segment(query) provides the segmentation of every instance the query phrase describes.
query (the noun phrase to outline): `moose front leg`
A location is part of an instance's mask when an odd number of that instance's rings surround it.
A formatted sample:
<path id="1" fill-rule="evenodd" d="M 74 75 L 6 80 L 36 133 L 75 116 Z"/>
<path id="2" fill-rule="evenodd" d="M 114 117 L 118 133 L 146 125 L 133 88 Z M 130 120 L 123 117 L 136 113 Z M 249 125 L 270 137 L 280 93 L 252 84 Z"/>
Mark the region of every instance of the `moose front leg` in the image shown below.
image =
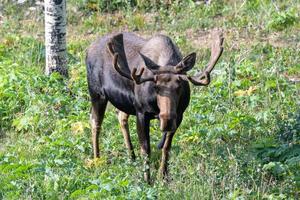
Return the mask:
<path id="1" fill-rule="evenodd" d="M 159 178 L 166 179 L 168 178 L 168 168 L 169 152 L 171 148 L 172 139 L 174 135 L 174 132 L 168 132 L 163 134 L 167 135 L 162 149 L 162 157 L 159 172 Z"/>
<path id="2" fill-rule="evenodd" d="M 165 132 L 163 134 L 163 138 L 159 146 L 160 147 L 162 147 L 162 155 L 159 172 L 158 176 L 161 180 L 162 179 L 168 180 L 168 165 L 170 149 L 171 149 L 172 140 L 176 130 L 175 131 Z M 182 113 L 177 116 L 176 125 L 177 129 L 179 127 L 181 123 L 183 118 Z"/>
<path id="3" fill-rule="evenodd" d="M 140 146 L 141 150 L 141 154 L 143 161 L 144 180 L 148 183 L 150 184 L 150 164 L 149 166 L 150 160 L 150 140 L 149 129 L 150 119 L 148 119 L 145 115 L 141 113 L 137 113 L 137 130 Z"/>

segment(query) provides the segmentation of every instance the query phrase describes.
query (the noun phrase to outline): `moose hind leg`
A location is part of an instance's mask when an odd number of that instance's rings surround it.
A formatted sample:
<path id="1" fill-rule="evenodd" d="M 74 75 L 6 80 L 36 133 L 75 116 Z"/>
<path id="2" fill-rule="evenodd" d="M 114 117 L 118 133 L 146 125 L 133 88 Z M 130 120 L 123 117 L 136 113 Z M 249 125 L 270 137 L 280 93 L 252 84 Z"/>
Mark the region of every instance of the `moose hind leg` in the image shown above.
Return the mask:
<path id="1" fill-rule="evenodd" d="M 129 115 L 121 111 L 118 111 L 118 119 L 121 127 L 121 131 L 124 137 L 126 148 L 127 146 L 128 152 L 132 160 L 135 160 L 135 155 L 133 146 L 131 141 L 129 129 L 128 122 Z"/>
<path id="2" fill-rule="evenodd" d="M 103 120 L 107 102 L 106 100 L 102 100 L 93 101 L 92 99 L 92 104 L 90 120 L 92 132 L 93 153 L 94 157 L 94 158 L 98 158 L 100 156 L 99 147 L 99 137 L 101 126 Z"/>

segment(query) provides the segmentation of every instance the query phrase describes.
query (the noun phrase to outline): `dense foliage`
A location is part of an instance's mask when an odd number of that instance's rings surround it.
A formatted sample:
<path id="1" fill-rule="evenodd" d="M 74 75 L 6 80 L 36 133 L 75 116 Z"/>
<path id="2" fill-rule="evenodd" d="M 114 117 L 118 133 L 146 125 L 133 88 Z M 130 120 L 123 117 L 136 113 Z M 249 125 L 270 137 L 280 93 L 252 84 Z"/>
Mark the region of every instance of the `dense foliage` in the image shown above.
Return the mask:
<path id="1" fill-rule="evenodd" d="M 298 199 L 300 194 L 300 119 L 299 100 L 300 58 L 299 42 L 300 34 L 299 15 L 296 11 L 300 9 L 300 2 L 291 0 L 285 1 L 254 0 L 244 1 L 213 1 L 209 4 L 205 4 L 201 1 L 165 1 L 131 1 L 69 0 L 68 5 L 68 26 L 69 78 L 65 79 L 58 74 L 53 74 L 49 77 L 43 75 L 44 60 L 43 27 L 43 15 L 42 6 L 36 5 L 34 1 L 26 1 L 22 4 L 6 1 L 0 11 L 4 13 L 0 18 L 0 189 L 0 199 L 97 199 L 101 198 L 118 199 L 169 199 L 170 195 L 176 199 Z M 110 105 L 102 127 L 101 142 L 101 159 L 92 159 L 89 119 L 89 98 L 87 90 L 85 66 L 84 61 L 86 48 L 97 36 L 114 31 L 135 31 L 139 34 L 147 36 L 159 32 L 169 35 L 179 46 L 185 54 L 195 50 L 198 56 L 196 70 L 200 70 L 209 60 L 209 45 L 208 30 L 214 27 L 222 27 L 225 31 L 225 49 L 222 58 L 213 73 L 212 82 L 209 87 L 192 87 L 192 98 L 183 122 L 175 136 L 173 142 L 170 166 L 172 181 L 167 184 L 156 179 L 160 156 L 160 151 L 155 147 L 161 136 L 157 123 L 153 121 L 151 128 L 151 142 L 152 150 L 151 165 L 153 185 L 143 183 L 140 157 L 134 163 L 127 157 L 114 108 Z M 139 151 L 135 125 L 135 120 L 132 116 L 129 123 L 136 152 Z"/>

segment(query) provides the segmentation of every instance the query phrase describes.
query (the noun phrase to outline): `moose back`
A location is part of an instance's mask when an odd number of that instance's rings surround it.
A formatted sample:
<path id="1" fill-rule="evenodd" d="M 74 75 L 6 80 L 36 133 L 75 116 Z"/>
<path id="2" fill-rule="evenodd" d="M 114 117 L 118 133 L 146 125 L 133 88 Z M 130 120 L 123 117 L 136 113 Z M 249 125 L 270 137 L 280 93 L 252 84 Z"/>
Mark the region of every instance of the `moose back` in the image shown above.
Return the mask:
<path id="1" fill-rule="evenodd" d="M 128 33 L 112 34 L 104 36 L 96 41 L 88 48 L 86 58 L 88 87 L 91 99 L 91 122 L 93 149 L 94 157 L 99 157 L 99 137 L 101 125 L 103 120 L 107 102 L 109 102 L 116 107 L 119 111 L 118 117 L 127 148 L 133 160 L 135 156 L 129 133 L 128 122 L 129 115 L 136 115 L 137 132 L 140 144 L 141 154 L 144 159 L 144 177 L 145 181 L 150 182 L 150 170 L 149 166 L 150 148 L 150 137 L 149 130 L 150 120 L 157 118 L 160 123 L 160 128 L 163 135 L 158 147 L 162 149 L 162 155 L 159 173 L 162 178 L 166 178 L 168 173 L 168 160 L 172 139 L 183 118 L 183 114 L 189 103 L 190 95 L 189 81 L 195 85 L 200 86 L 207 86 L 210 82 L 210 74 L 223 51 L 223 40 L 222 33 L 216 29 L 212 33 L 213 42 L 211 52 L 211 57 L 208 65 L 204 71 L 193 76 L 188 76 L 187 73 L 195 65 L 196 57 L 196 52 L 183 57 L 178 48 L 169 37 L 162 35 L 156 35 L 149 39 L 144 39 L 132 33 Z"/>

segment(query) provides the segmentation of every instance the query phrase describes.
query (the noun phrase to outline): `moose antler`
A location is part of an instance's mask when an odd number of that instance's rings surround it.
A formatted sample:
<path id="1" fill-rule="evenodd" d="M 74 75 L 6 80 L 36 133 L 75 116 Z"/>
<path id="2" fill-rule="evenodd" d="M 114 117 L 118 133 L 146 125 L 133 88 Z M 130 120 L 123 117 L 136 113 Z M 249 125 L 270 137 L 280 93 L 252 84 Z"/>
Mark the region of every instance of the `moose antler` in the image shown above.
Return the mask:
<path id="1" fill-rule="evenodd" d="M 123 34 L 118 34 L 113 37 L 110 40 L 107 44 L 107 47 L 109 52 L 113 58 L 113 66 L 115 70 L 123 76 L 131 80 L 133 80 L 132 79 L 129 73 L 129 69 L 128 64 L 126 58 L 123 41 Z"/>
<path id="2" fill-rule="evenodd" d="M 186 71 L 190 70 L 194 66 L 195 62 L 196 54 L 192 53 L 185 57 L 174 69 L 170 70 L 159 70 L 159 66 L 157 65 L 144 55 L 140 53 L 139 54 L 144 61 L 146 66 L 153 74 L 146 77 L 142 77 L 146 68 L 141 67 L 139 73 L 137 73 L 137 68 L 133 68 L 131 73 L 130 73 L 124 49 L 123 40 L 123 35 L 119 34 L 115 36 L 108 42 L 107 47 L 113 58 L 113 66 L 116 71 L 121 75 L 133 81 L 137 84 L 143 83 L 147 81 L 155 81 L 159 74 L 171 73 L 180 75 L 182 79 L 191 81 L 195 85 L 201 86 L 202 85 L 207 86 L 210 82 L 210 74 L 220 57 L 223 51 L 223 43 L 224 39 L 223 36 L 222 31 L 216 29 L 212 31 L 212 38 L 216 40 L 212 43 L 210 60 L 207 66 L 204 71 L 193 76 L 187 76 Z"/>
<path id="3" fill-rule="evenodd" d="M 122 70 L 119 66 L 117 60 L 118 62 L 118 55 L 116 52 L 113 57 L 113 66 L 115 70 L 123 76 L 131 80 L 134 80 L 136 84 L 140 84 L 147 81 L 154 81 L 154 76 L 153 76 L 146 78 L 142 78 L 143 72 L 144 72 L 144 68 L 141 68 L 140 72 L 138 74 L 137 72 L 137 68 L 134 68 L 131 73 L 131 75 L 130 75 Z"/>
<path id="4" fill-rule="evenodd" d="M 143 83 L 147 81 L 155 81 L 155 76 L 151 76 L 144 78 L 142 78 L 143 73 L 145 68 L 141 68 L 140 72 L 137 75 L 136 71 L 137 73 L 137 68 L 134 68 L 132 71 L 131 75 L 132 79 L 137 83 L 135 84 L 139 84 Z"/>
<path id="5" fill-rule="evenodd" d="M 121 69 L 119 66 L 117 60 L 118 62 L 118 55 L 119 57 L 118 53 L 115 53 L 113 57 L 113 66 L 115 70 L 123 76 L 131 80 L 133 80 L 130 75 L 122 70 Z"/>
<path id="6" fill-rule="evenodd" d="M 203 85 L 205 86 L 209 84 L 210 82 L 210 74 L 217 62 L 221 55 L 223 51 L 223 44 L 224 38 L 221 30 L 213 30 L 212 32 L 212 36 L 213 40 L 215 37 L 215 41 L 212 44 L 211 51 L 211 55 L 210 60 L 207 66 L 204 70 L 203 72 L 199 73 L 194 76 L 188 76 L 188 79 L 195 85 Z"/>
<path id="7" fill-rule="evenodd" d="M 107 47 L 110 53 L 113 58 L 113 66 L 116 71 L 121 75 L 127 78 L 127 79 L 135 81 L 136 84 L 140 84 L 147 81 L 154 81 L 155 77 L 153 76 L 145 77 L 147 78 L 142 78 L 142 76 L 144 72 L 144 68 L 141 68 L 140 72 L 138 73 L 137 74 L 137 70 L 135 67 L 132 71 L 131 74 L 125 70 L 119 65 L 125 66 L 128 70 L 128 65 L 126 61 L 126 56 L 124 52 L 123 38 L 123 34 L 119 34 L 115 36 L 107 43 Z M 119 51 L 122 55 L 120 60 L 119 56 L 120 58 Z"/>

